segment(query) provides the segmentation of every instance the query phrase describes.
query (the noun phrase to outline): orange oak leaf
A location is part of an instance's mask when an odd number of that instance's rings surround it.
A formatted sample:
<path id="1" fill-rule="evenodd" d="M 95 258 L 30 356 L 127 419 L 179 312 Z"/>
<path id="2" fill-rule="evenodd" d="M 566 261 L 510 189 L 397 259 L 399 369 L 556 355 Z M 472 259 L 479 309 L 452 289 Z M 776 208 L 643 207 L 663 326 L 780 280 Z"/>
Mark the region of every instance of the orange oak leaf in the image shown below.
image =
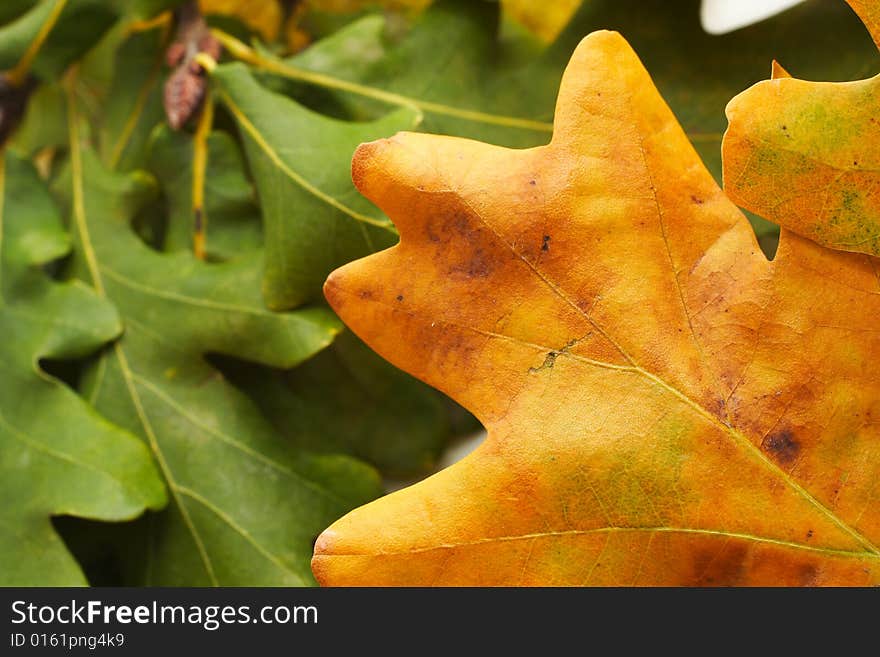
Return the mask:
<path id="1" fill-rule="evenodd" d="M 733 99 L 727 107 L 729 126 L 723 141 L 724 189 L 733 201 L 766 218 L 831 248 L 880 256 L 880 75 L 867 80 L 844 83 L 819 83 L 794 79 L 774 61 L 772 79 L 759 83 Z M 849 0 L 849 4 L 863 20 L 876 43 L 880 44 L 880 4 L 875 0 Z"/>
<path id="2" fill-rule="evenodd" d="M 475 413 L 488 429 L 488 438 L 473 454 L 435 476 L 353 511 L 320 535 L 311 567 L 324 585 L 860 585 L 880 583 L 880 335 L 880 281 L 875 258 L 829 250 L 783 230 L 777 259 L 767 262 L 746 219 L 715 184 L 633 51 L 616 32 L 596 32 L 580 43 L 563 78 L 550 145 L 519 151 L 451 137 L 406 133 L 359 147 L 352 174 L 360 191 L 383 208 L 401 232 L 399 245 L 334 271 L 324 286 L 327 298 L 346 323 L 383 357 L 450 395 Z"/>

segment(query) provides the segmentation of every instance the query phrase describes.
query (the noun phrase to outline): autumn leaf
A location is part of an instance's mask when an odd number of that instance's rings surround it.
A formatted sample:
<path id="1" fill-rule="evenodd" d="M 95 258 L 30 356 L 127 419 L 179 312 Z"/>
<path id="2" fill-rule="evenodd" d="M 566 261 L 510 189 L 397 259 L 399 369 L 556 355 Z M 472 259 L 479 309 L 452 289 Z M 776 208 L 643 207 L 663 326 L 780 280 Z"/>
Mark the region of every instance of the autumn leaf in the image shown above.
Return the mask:
<path id="1" fill-rule="evenodd" d="M 215 14 L 227 16 L 237 19 L 250 29 L 268 41 L 274 41 L 278 36 L 283 20 L 283 11 L 279 0 L 199 0 L 199 7 L 204 14 L 208 15 Z"/>
<path id="2" fill-rule="evenodd" d="M 795 232 L 832 248 L 879 256 L 880 252 L 880 198 L 877 193 L 880 162 L 880 106 L 877 101 L 880 77 L 848 83 L 816 83 L 791 78 L 780 66 L 774 64 L 774 79 L 757 84 L 732 100 L 726 109 L 729 125 L 723 144 L 725 189 L 732 200 L 754 212 Z M 864 20 L 875 41 L 880 43 L 880 11 L 874 2 L 850 0 L 852 6 Z"/>
<path id="3" fill-rule="evenodd" d="M 583 0 L 558 0 L 552 3 L 535 2 L 534 0 L 501 0 L 501 4 L 511 18 L 528 29 L 544 42 L 552 42 L 564 28 Z"/>
<path id="4" fill-rule="evenodd" d="M 783 61 L 796 60 L 804 73 L 823 79 L 846 80 L 862 77 L 880 63 L 877 50 L 855 16 L 842 1 L 809 0 L 769 19 L 724 35 L 706 34 L 699 21 L 699 1 L 689 0 L 675 3 L 674 7 L 662 0 L 595 0 L 584 3 L 565 31 L 552 46 L 552 54 L 563 64 L 583 36 L 596 29 L 614 29 L 625 35 L 649 69 L 657 86 L 678 118 L 708 168 L 721 181 L 721 138 L 726 126 L 724 108 L 731 98 L 745 88 L 766 77 L 769 62 L 775 57 Z M 552 99 L 556 80 L 542 82 L 541 92 Z"/>
<path id="5" fill-rule="evenodd" d="M 880 507 L 876 504 L 880 474 L 880 372 L 872 365 L 880 348 L 876 322 L 880 306 L 875 259 L 828 250 L 785 230 L 774 262 L 761 254 L 747 220 L 719 190 L 633 51 L 617 33 L 596 32 L 580 43 L 564 75 L 550 145 L 517 151 L 461 139 L 407 133 L 361 146 L 354 156 L 353 177 L 360 191 L 383 208 L 401 232 L 401 244 L 337 270 L 324 286 L 330 303 L 357 334 L 391 362 L 444 391 L 475 413 L 490 431 L 486 442 L 468 458 L 420 483 L 358 509 L 331 526 L 317 541 L 312 568 L 321 583 L 335 585 L 581 585 L 755 585 L 880 584 Z"/>
<path id="6" fill-rule="evenodd" d="M 72 391 L 40 366 L 43 359 L 66 360 L 87 356 L 118 336 L 122 326 L 113 307 L 78 283 L 61 284 L 51 281 L 39 267 L 65 255 L 71 247 L 47 190 L 31 164 L 8 153 L 0 163 L 0 243 L 2 247 L 2 297 L 0 301 L 0 360 L 3 372 L 0 387 L 0 493 L 3 503 L 0 513 L 0 586 L 69 586 L 86 584 L 84 576 L 50 522 L 50 515 L 68 515 L 110 521 L 130 520 L 148 509 L 159 509 L 167 502 L 164 487 L 147 450 L 134 436 L 107 422 Z"/>

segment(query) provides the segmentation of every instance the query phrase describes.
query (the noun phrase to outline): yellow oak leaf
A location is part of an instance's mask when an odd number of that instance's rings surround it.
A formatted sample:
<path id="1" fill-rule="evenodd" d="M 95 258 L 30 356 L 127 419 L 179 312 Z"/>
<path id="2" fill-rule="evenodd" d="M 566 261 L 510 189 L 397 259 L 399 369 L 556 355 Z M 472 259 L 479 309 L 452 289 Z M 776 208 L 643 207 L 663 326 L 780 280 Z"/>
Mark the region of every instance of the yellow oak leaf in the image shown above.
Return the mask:
<path id="1" fill-rule="evenodd" d="M 552 2 L 538 2 L 534 0 L 500 0 L 504 10 L 511 19 L 521 24 L 545 42 L 552 42 L 565 26 L 584 0 L 556 0 Z M 389 9 L 419 12 L 431 4 L 432 0 L 308 0 L 309 6 L 318 10 L 339 13 L 353 12 L 365 7 L 380 6 Z"/>
<path id="2" fill-rule="evenodd" d="M 520 23 L 545 42 L 552 42 L 564 28 L 584 0 L 557 0 L 553 2 L 536 2 L 536 0 L 501 0 L 505 10 L 512 19 Z"/>
<path id="3" fill-rule="evenodd" d="M 880 256 L 880 76 L 860 81 L 843 83 L 811 82 L 795 79 L 774 62 L 772 79 L 759 83 L 733 99 L 727 107 L 729 127 L 723 139 L 724 189 L 733 201 L 766 218 L 831 248 Z M 864 21 L 876 43 L 880 44 L 880 4 L 873 0 L 849 0 L 850 4 Z"/>
<path id="4" fill-rule="evenodd" d="M 278 0 L 199 0 L 199 5 L 202 13 L 207 15 L 214 14 L 226 15 L 237 19 L 254 31 L 267 41 L 273 41 L 277 38 L 283 22 L 283 13 L 282 8 Z"/>
<path id="5" fill-rule="evenodd" d="M 334 271 L 324 287 L 328 300 L 352 330 L 389 361 L 450 395 L 478 416 L 489 436 L 475 452 L 445 471 L 351 512 L 324 532 L 316 543 L 312 572 L 327 585 L 880 585 L 880 330 L 880 286 L 877 259 L 824 248 L 783 229 L 778 255 L 772 263 L 762 254 L 747 220 L 717 187 L 633 51 L 616 32 L 596 32 L 578 46 L 563 78 L 550 145 L 519 151 L 446 136 L 404 133 L 359 147 L 352 166 L 355 185 L 392 218 L 402 235 L 399 245 Z"/>

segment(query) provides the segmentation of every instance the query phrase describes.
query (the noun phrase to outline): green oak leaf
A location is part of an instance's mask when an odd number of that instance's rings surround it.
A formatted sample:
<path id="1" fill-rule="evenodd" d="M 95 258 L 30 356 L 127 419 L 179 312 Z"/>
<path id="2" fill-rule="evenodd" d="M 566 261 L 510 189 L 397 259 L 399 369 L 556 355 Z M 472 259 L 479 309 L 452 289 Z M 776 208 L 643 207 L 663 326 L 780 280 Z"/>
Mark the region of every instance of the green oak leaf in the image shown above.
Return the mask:
<path id="1" fill-rule="evenodd" d="M 165 254 L 153 251 L 139 241 L 128 225 L 133 214 L 156 190 L 153 180 L 141 172 L 126 174 L 108 171 L 93 151 L 81 145 L 76 120 L 71 122 L 70 165 L 55 187 L 70 213 L 76 239 L 74 272 L 118 306 L 126 333 L 85 376 L 84 393 L 105 416 L 143 438 L 160 465 L 172 498 L 167 510 L 147 520 L 147 533 L 127 557 L 136 562 L 139 583 L 170 585 L 300 585 L 313 583 L 309 567 L 313 537 L 335 518 L 381 492 L 375 471 L 346 456 L 308 454 L 281 440 L 253 403 L 206 361 L 206 354 L 221 354 L 277 367 L 293 367 L 328 345 L 340 329 L 339 321 L 325 308 L 307 308 L 284 314 L 268 312 L 262 305 L 258 288 L 262 262 L 259 252 L 222 264 L 207 264 L 184 252 Z"/>
<path id="2" fill-rule="evenodd" d="M 307 301 L 322 299 L 321 287 L 328 273 L 341 264 L 394 244 L 398 236 L 386 217 L 357 192 L 350 180 L 350 156 L 359 143 L 389 136 L 397 131 L 414 127 L 419 117 L 418 111 L 408 108 L 400 109 L 374 121 L 361 123 L 342 121 L 318 114 L 290 99 L 261 86 L 244 64 L 218 66 L 212 74 L 212 84 L 218 98 L 234 117 L 239 128 L 263 213 L 266 250 L 266 272 L 263 281 L 263 293 L 267 305 L 274 309 L 294 308 Z"/>
<path id="3" fill-rule="evenodd" d="M 121 6 L 128 16 L 139 18 L 148 18 L 156 15 L 164 11 L 172 10 L 183 4 L 187 0 L 114 0 L 118 3 L 121 3 Z"/>
<path id="4" fill-rule="evenodd" d="M 115 21 L 119 13 L 118 3 L 110 0 L 44 0 L 34 3 L 24 3 L 14 0 L 8 14 L 6 9 L 0 11 L 0 19 L 5 18 L 10 21 L 0 27 L 0 70 L 5 70 L 14 66 L 37 37 L 44 25 L 50 20 L 57 3 L 62 3 L 63 7 L 58 18 L 41 47 L 33 63 L 33 72 L 42 79 L 51 79 L 58 76 L 74 61 L 87 51 Z M 29 4 L 24 13 L 19 10 Z"/>
<path id="5" fill-rule="evenodd" d="M 292 445 L 312 452 L 350 454 L 371 464 L 387 475 L 402 476 L 425 473 L 435 464 L 450 432 L 449 413 L 439 394 L 386 362 L 346 331 L 327 348 L 297 367 L 284 369 L 231 360 L 221 362 L 221 371 L 251 398 L 278 431 Z M 215 259 L 227 259 L 258 246 L 262 236 L 252 185 L 245 176 L 244 163 L 238 145 L 227 133 L 216 131 L 209 135 L 205 197 L 208 253 Z M 191 183 L 193 138 L 184 132 L 174 132 L 164 126 L 156 129 L 152 140 L 150 165 L 167 198 L 168 221 L 164 249 L 168 251 L 189 251 L 192 247 Z"/>
<path id="6" fill-rule="evenodd" d="M 108 87 L 100 99 L 94 122 L 97 126 L 98 149 L 104 164 L 113 169 L 128 171 L 146 166 L 151 134 L 156 125 L 164 121 L 163 96 L 163 87 L 168 71 L 165 62 L 163 32 L 160 28 L 129 35 L 120 41 L 109 43 L 99 55 L 102 62 L 112 61 Z"/>
<path id="7" fill-rule="evenodd" d="M 52 527 L 50 515 L 69 515 L 108 521 L 128 520 L 148 509 L 159 509 L 167 502 L 166 492 L 149 453 L 137 438 L 103 419 L 70 389 L 41 369 L 40 359 L 77 359 L 95 351 L 122 332 L 119 317 L 111 304 L 99 298 L 79 282 L 60 284 L 50 280 L 39 267 L 66 254 L 71 246 L 47 190 L 31 164 L 8 153 L 0 170 L 0 275 L 3 281 L 0 302 L 0 371 L 0 497 L 3 501 L 0 516 L 0 586 L 66 586 L 86 584 L 82 571 Z"/>
<path id="8" fill-rule="evenodd" d="M 66 114 L 63 89 L 59 83 L 45 83 L 38 86 L 29 98 L 27 108 L 20 124 L 14 132 L 10 142 L 11 147 L 22 154 L 31 157 L 43 148 L 60 146 L 66 143 Z"/>
<path id="9" fill-rule="evenodd" d="M 256 249 L 262 245 L 262 232 L 260 214 L 252 184 L 247 178 L 244 160 L 238 145 L 228 133 L 215 130 L 207 138 L 208 151 L 204 195 L 204 214 L 206 221 L 208 258 L 219 260 L 229 259 L 238 254 Z M 167 251 L 191 250 L 193 227 L 192 192 L 194 138 L 186 132 L 174 132 L 165 125 L 156 128 L 151 140 L 149 163 L 150 169 L 160 182 L 168 203 L 168 222 L 163 248 Z"/>
<path id="10" fill-rule="evenodd" d="M 295 369 L 283 370 L 236 362 L 223 368 L 232 382 L 244 390 L 291 443 L 311 451 L 348 453 L 374 465 L 385 475 L 394 477 L 424 474 L 434 467 L 451 431 L 449 412 L 441 396 L 432 389 L 384 361 L 347 330 L 335 340 L 332 346 Z"/>
<path id="11" fill-rule="evenodd" d="M 419 129 L 426 132 L 461 136 L 513 147 L 527 147 L 546 143 L 550 139 L 556 89 L 549 96 L 535 92 L 535 84 L 543 87 L 545 82 L 557 85 L 567 60 L 546 59 L 540 56 L 523 64 L 517 50 L 534 48 L 534 44 L 524 38 L 518 42 L 507 42 L 499 38 L 500 12 L 498 4 L 465 0 L 444 0 L 433 5 L 402 35 L 390 34 L 385 17 L 373 15 L 356 21 L 285 61 L 295 68 L 326 74 L 411 101 L 425 113 Z M 336 91 L 332 102 L 344 107 L 352 119 L 365 120 L 388 111 L 388 103 L 365 95 Z M 293 93 L 318 109 L 334 111 L 333 104 L 320 104 L 325 91 L 314 97 L 314 89 L 296 85 Z"/>
<path id="12" fill-rule="evenodd" d="M 0 23 L 7 23 L 18 18 L 36 5 L 39 0 L 5 0 L 0 6 Z"/>
<path id="13" fill-rule="evenodd" d="M 659 0 L 592 0 L 584 4 L 552 46 L 529 61 L 517 61 L 513 51 L 531 46 L 499 37 L 497 7 L 489 3 L 475 3 L 464 0 L 444 0 L 433 5 L 401 37 L 390 37 L 383 17 L 369 15 L 285 61 L 289 65 L 411 99 L 425 111 L 424 130 L 474 138 L 513 147 L 545 144 L 549 137 L 549 124 L 543 132 L 496 125 L 506 117 L 551 122 L 560 77 L 573 49 L 584 36 L 597 29 L 618 29 L 640 55 L 657 85 L 714 173 L 720 180 L 720 137 L 726 124 L 723 110 L 729 99 L 754 82 L 767 77 L 772 58 L 796 60 L 806 75 L 838 80 L 857 79 L 876 68 L 878 53 L 863 25 L 844 2 L 809 1 L 767 20 L 722 36 L 705 34 L 699 22 L 699 0 L 686 0 L 672 4 Z M 322 110 L 321 95 L 346 106 L 352 118 L 365 119 L 387 110 L 387 103 L 346 91 L 323 92 L 307 100 Z M 446 113 L 450 111 L 482 111 L 489 116 L 466 119 Z M 297 96 L 312 88 L 296 85 Z"/>

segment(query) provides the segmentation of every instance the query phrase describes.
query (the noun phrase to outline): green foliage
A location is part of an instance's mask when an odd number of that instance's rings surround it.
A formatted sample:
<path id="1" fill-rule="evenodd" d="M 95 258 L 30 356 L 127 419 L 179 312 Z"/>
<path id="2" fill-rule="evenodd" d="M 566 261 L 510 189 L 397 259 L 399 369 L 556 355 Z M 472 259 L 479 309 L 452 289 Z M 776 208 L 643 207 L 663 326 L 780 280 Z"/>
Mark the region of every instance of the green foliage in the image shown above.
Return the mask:
<path id="1" fill-rule="evenodd" d="M 89 370 L 83 392 L 99 411 L 115 423 L 142 437 L 161 467 L 173 504 L 152 523 L 148 544 L 155 553 L 142 561 L 152 565 L 144 580 L 154 584 L 213 585 L 273 584 L 298 585 L 310 582 L 311 540 L 330 520 L 379 494 L 377 478 L 369 469 L 344 457 L 311 456 L 277 440 L 268 424 L 248 400 L 203 360 L 206 353 L 226 354 L 279 367 L 293 367 L 327 345 L 340 328 L 338 320 L 325 308 L 305 308 L 282 314 L 263 309 L 259 294 L 260 255 L 256 253 L 222 264 L 204 264 L 185 252 L 159 254 L 142 244 L 128 226 L 131 217 L 154 190 L 154 183 L 142 174 L 110 173 L 88 149 L 79 160 L 75 138 L 70 170 L 60 177 L 58 187 L 77 231 L 74 265 L 78 276 L 104 294 L 119 310 L 127 333 Z"/>
<path id="2" fill-rule="evenodd" d="M 44 80 L 59 76 L 66 67 L 86 52 L 112 24 L 117 15 L 117 4 L 104 0 L 67 0 L 53 28 L 39 51 L 33 65 L 33 72 Z M 15 17 L 0 28 L 0 69 L 11 68 L 34 42 L 42 28 L 50 18 L 58 0 L 42 0 L 36 3 L 13 0 L 10 7 L 1 11 Z M 26 12 L 20 13 L 21 8 L 30 5 Z"/>
<path id="3" fill-rule="evenodd" d="M 226 260 L 244 252 L 256 250 L 261 246 L 263 238 L 260 220 L 260 211 L 252 184 L 248 178 L 240 149 L 230 133 L 217 131 L 210 134 L 207 140 L 208 158 L 205 195 L 205 213 L 210 222 L 209 257 L 219 260 Z M 187 251 L 191 249 L 193 228 L 191 200 L 194 149 L 193 138 L 185 133 L 175 133 L 166 126 L 155 129 L 150 150 L 149 167 L 161 184 L 168 204 L 168 212 L 164 243 L 164 249 L 170 251 Z"/>
<path id="4" fill-rule="evenodd" d="M 147 450 L 131 434 L 101 418 L 91 406 L 41 368 L 41 359 L 74 359 L 96 351 L 119 335 L 123 327 L 115 308 L 79 282 L 59 283 L 51 281 L 39 267 L 66 254 L 71 245 L 45 188 L 31 165 L 15 156 L 7 154 L 0 181 L 3 192 L 0 216 L 2 295 L 0 302 L 0 370 L 0 495 L 3 501 L 0 513 L 0 585 L 79 585 L 86 581 L 49 522 L 49 515 L 62 514 L 105 520 L 127 520 L 150 508 L 161 508 L 165 502 L 165 490 Z"/>
<path id="5" fill-rule="evenodd" d="M 410 109 L 398 110 L 372 122 L 358 123 L 342 121 L 320 115 L 279 94 L 265 90 L 241 63 L 218 67 L 212 77 L 221 100 L 237 120 L 260 198 L 265 223 L 267 268 L 264 280 L 264 293 L 269 307 L 279 309 L 295 307 L 303 302 L 320 299 L 320 288 L 330 271 L 342 263 L 389 246 L 396 242 L 396 233 L 388 220 L 356 191 L 351 182 L 349 170 L 350 155 L 358 144 L 415 127 L 418 114 Z"/>
<path id="6" fill-rule="evenodd" d="M 378 357 L 349 331 L 338 336 L 333 345 L 295 370 L 282 370 L 251 365 L 243 362 L 231 363 L 224 368 L 232 381 L 247 391 L 266 416 L 291 443 L 316 452 L 338 451 L 353 454 L 378 466 L 384 473 L 404 475 L 427 472 L 434 464 L 434 460 L 450 429 L 446 410 L 439 397 L 424 385 L 414 384 L 411 378 Z"/>

